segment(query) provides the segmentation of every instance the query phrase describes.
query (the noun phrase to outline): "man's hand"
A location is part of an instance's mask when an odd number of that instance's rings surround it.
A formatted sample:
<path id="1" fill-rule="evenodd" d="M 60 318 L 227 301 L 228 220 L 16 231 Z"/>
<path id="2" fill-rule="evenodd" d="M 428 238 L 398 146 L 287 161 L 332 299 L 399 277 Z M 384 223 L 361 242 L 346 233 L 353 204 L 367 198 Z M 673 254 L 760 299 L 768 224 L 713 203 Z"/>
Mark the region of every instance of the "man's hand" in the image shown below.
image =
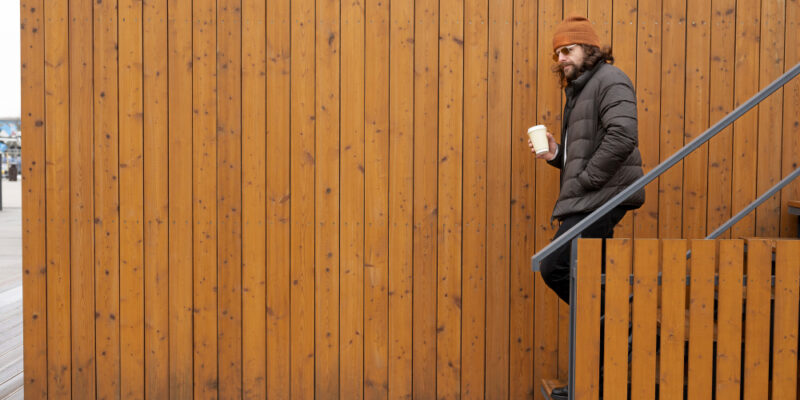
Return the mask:
<path id="1" fill-rule="evenodd" d="M 549 146 L 549 150 L 547 153 L 543 153 L 535 156 L 538 158 L 543 159 L 550 161 L 554 159 L 556 155 L 557 148 L 557 144 L 554 138 L 551 133 L 547 130 L 546 135 L 548 142 Z M 535 154 L 535 150 L 532 142 L 529 138 L 528 143 L 529 147 L 531 150 L 531 152 Z"/>

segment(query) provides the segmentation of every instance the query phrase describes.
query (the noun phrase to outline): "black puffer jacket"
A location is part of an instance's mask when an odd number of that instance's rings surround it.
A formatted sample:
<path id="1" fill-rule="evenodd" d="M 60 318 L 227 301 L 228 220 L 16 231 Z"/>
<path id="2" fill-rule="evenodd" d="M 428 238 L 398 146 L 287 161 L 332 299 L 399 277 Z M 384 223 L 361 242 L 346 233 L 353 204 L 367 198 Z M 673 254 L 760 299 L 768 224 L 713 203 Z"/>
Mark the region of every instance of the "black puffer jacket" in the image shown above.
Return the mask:
<path id="1" fill-rule="evenodd" d="M 553 212 L 553 218 L 561 218 L 568 215 L 593 211 L 638 179 L 643 176 L 641 156 L 638 149 L 637 117 L 635 92 L 629 79 L 618 67 L 601 62 L 591 70 L 584 72 L 565 88 L 567 102 L 565 106 L 563 131 L 567 145 L 567 152 L 560 144 L 557 156 L 548 163 L 561 169 L 561 190 Z M 645 194 L 643 188 L 623 202 L 620 207 L 630 209 L 639 208 L 644 202 Z"/>

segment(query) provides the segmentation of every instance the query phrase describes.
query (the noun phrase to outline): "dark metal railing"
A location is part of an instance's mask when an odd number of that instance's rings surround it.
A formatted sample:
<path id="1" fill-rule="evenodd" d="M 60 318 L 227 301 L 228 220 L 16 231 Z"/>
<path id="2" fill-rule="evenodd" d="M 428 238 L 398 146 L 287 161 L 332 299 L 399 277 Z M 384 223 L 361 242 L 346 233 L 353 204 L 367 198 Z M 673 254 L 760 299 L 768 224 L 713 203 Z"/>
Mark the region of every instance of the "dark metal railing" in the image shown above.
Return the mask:
<path id="1" fill-rule="evenodd" d="M 800 62 L 751 98 L 742 104 L 684 147 L 654 168 L 593 212 L 577 224 L 536 253 L 531 257 L 531 266 L 534 271 L 538 271 L 541 261 L 546 257 L 578 236 L 587 228 L 636 192 L 641 189 L 709 140 L 733 122 L 800 73 Z"/>

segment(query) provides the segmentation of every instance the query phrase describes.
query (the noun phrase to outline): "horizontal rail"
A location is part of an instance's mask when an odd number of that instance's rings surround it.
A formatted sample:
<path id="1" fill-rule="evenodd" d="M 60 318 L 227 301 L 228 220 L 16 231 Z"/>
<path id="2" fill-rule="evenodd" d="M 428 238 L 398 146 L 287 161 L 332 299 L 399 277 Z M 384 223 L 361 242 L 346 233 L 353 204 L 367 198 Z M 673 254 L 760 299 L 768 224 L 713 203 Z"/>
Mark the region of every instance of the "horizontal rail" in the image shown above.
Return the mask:
<path id="1" fill-rule="evenodd" d="M 800 73 L 800 63 L 798 63 L 751 98 L 728 114 L 702 134 L 626 188 L 563 234 L 551 242 L 531 257 L 531 266 L 534 271 L 538 271 L 541 261 L 580 234 L 588 227 L 632 195 L 662 174 L 709 140 L 733 122 Z"/>

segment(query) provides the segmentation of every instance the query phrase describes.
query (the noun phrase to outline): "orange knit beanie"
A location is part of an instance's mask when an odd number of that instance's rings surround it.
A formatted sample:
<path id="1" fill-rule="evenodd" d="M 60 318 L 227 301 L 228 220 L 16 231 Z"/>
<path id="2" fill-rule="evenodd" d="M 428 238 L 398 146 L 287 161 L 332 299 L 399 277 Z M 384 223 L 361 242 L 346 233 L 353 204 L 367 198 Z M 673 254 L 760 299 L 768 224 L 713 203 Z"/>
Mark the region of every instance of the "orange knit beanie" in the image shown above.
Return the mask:
<path id="1" fill-rule="evenodd" d="M 557 28 L 553 37 L 553 49 L 554 51 L 560 47 L 572 44 L 585 44 L 600 47 L 600 43 L 599 38 L 592 26 L 592 24 L 587 18 L 580 16 L 569 16 L 561 22 Z"/>

